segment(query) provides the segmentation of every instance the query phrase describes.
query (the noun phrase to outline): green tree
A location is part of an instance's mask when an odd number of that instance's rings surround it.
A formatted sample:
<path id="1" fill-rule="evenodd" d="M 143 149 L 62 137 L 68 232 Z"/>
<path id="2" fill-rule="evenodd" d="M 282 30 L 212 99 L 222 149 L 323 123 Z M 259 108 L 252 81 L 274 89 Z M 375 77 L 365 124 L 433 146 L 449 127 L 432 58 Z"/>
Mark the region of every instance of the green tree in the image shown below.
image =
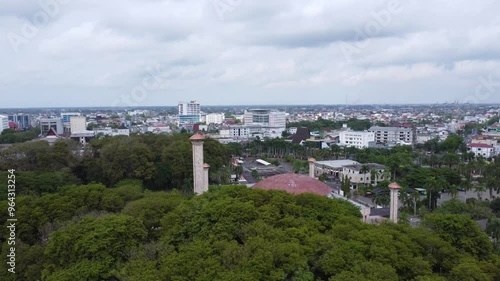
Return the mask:
<path id="1" fill-rule="evenodd" d="M 351 198 L 351 182 L 348 176 L 346 175 L 342 178 L 341 185 L 341 189 L 343 192 L 345 197 Z"/>
<path id="2" fill-rule="evenodd" d="M 431 229 L 443 239 L 450 242 L 455 247 L 479 258 L 484 259 L 490 256 L 493 250 L 492 245 L 487 236 L 479 227 L 476 222 L 466 216 L 460 215 L 447 214 L 443 215 L 439 214 L 429 214 L 425 216 L 423 224 Z"/>
<path id="3" fill-rule="evenodd" d="M 127 250 L 130 250 L 137 246 L 146 236 L 146 231 L 140 221 L 135 218 L 123 215 L 111 215 L 97 218 L 93 217 L 86 217 L 78 223 L 74 223 L 61 230 L 54 233 L 45 251 L 47 260 L 47 264 L 43 274 L 45 280 L 73 280 L 104 279 L 109 278 L 110 271 L 120 262 L 126 260 Z"/>

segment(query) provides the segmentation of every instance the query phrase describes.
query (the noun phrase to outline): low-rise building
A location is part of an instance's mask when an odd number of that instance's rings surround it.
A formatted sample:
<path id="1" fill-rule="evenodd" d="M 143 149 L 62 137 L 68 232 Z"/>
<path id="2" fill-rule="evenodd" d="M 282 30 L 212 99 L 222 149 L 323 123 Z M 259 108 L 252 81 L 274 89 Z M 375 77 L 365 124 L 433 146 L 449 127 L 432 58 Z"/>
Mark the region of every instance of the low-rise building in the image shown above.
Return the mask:
<path id="1" fill-rule="evenodd" d="M 350 131 L 344 131 L 340 132 L 339 137 L 339 145 L 341 146 L 354 147 L 361 149 L 367 148 L 369 147 L 369 143 L 375 141 L 375 133 L 371 132 L 363 131 L 352 131 L 348 130 Z"/>
<path id="2" fill-rule="evenodd" d="M 347 176 L 351 183 L 351 187 L 355 189 L 361 185 L 376 185 L 380 182 L 386 180 L 390 180 L 390 176 L 386 172 L 387 168 L 383 165 L 374 163 L 370 163 L 362 164 L 356 161 L 350 160 L 331 160 L 327 161 L 320 161 L 314 162 L 314 171 L 316 178 L 323 174 L 334 178 L 340 180 Z"/>
<path id="3" fill-rule="evenodd" d="M 493 145 L 482 143 L 472 143 L 467 145 L 467 150 L 470 152 L 474 153 L 476 157 L 490 158 L 495 156 L 495 149 Z"/>
<path id="4" fill-rule="evenodd" d="M 45 119 L 40 119 L 40 126 L 41 132 L 42 134 L 46 134 L 52 127 L 58 135 L 60 135 L 64 133 L 64 128 L 62 118 L 43 118 Z"/>
<path id="5" fill-rule="evenodd" d="M 233 126 L 228 126 L 220 130 L 220 137 L 223 138 L 248 139 L 256 138 L 258 137 L 262 139 L 265 138 L 277 138 L 281 137 L 283 132 L 287 129 L 283 127 L 257 126 L 257 125 L 248 126 L 246 125 L 231 125 Z"/>
<path id="6" fill-rule="evenodd" d="M 355 189 L 361 185 L 376 185 L 380 182 L 385 180 L 389 180 L 390 178 L 386 173 L 386 167 L 383 165 L 374 163 L 358 164 L 348 165 L 343 167 L 343 177 L 347 176 L 351 183 L 352 188 Z"/>
<path id="7" fill-rule="evenodd" d="M 207 114 L 205 117 L 205 123 L 208 124 L 220 124 L 224 123 L 225 118 L 225 114 L 223 113 L 214 113 L 210 114 Z"/>
<path id="8" fill-rule="evenodd" d="M 409 128 L 393 127 L 380 127 L 374 126 L 367 131 L 375 133 L 375 142 L 378 143 L 391 144 L 410 145 L 414 144 L 415 140 L 414 139 L 414 133 L 413 129 Z"/>

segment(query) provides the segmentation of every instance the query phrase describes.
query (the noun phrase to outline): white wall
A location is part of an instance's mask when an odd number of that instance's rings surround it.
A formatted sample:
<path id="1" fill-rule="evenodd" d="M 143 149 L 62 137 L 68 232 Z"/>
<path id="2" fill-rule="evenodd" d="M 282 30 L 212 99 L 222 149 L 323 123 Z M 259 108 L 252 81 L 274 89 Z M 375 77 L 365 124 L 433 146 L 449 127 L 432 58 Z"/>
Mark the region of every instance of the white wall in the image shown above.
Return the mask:
<path id="1" fill-rule="evenodd" d="M 4 130 L 9 128 L 9 125 L 8 116 L 0 115 L 0 133 L 4 131 Z"/>
<path id="2" fill-rule="evenodd" d="M 71 132 L 85 131 L 86 129 L 86 118 L 84 117 L 76 116 L 72 116 L 70 120 L 71 128 Z"/>
<path id="3" fill-rule="evenodd" d="M 347 131 L 344 131 L 339 134 L 340 144 L 346 146 L 350 147 L 354 147 L 362 149 L 362 148 L 366 148 L 369 146 L 369 142 L 371 142 L 375 141 L 375 134 L 372 132 Z"/>

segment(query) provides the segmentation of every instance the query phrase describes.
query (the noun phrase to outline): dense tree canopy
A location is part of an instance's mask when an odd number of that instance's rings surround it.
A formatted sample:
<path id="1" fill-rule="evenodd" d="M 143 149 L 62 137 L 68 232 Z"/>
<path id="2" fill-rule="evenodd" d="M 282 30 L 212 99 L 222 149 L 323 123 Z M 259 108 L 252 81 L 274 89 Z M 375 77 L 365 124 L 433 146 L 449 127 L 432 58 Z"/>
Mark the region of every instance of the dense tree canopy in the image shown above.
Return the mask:
<path id="1" fill-rule="evenodd" d="M 32 128 L 26 131 L 18 131 L 11 129 L 7 129 L 2 132 L 0 136 L 0 144 L 6 144 L 21 143 L 32 140 L 38 137 L 40 133 L 40 129 L 38 128 Z"/>
<path id="2" fill-rule="evenodd" d="M 0 171 L 15 169 L 19 180 L 17 194 L 40 194 L 54 191 L 61 186 L 71 184 L 98 182 L 103 183 L 107 186 L 112 186 L 125 179 L 134 179 L 141 180 L 147 188 L 154 190 L 170 190 L 174 189 L 187 190 L 192 186 L 192 149 L 188 134 L 180 134 L 172 136 L 152 135 L 140 135 L 113 137 L 107 137 L 93 140 L 83 151 L 77 142 L 71 140 L 57 141 L 53 146 L 45 141 L 40 141 L 18 144 L 0 152 Z M 215 184 L 228 184 L 230 177 L 228 170 L 231 153 L 225 146 L 212 139 L 206 139 L 204 149 L 205 161 L 211 166 L 210 173 L 211 182 Z"/>
<path id="3" fill-rule="evenodd" d="M 23 196 L 18 198 L 20 223 L 18 237 L 18 276 L 11 275 L 3 268 L 0 273 L 1 280 L 78 280 L 249 280 L 329 280 L 460 280 L 498 280 L 500 276 L 500 261 L 487 237 L 470 218 L 457 215 L 428 215 L 422 228 L 386 223 L 378 226 L 361 223 L 359 210 L 348 202 L 309 194 L 291 195 L 281 191 L 268 191 L 236 186 L 212 187 L 208 193 L 194 197 L 187 197 L 176 192 L 152 192 L 143 190 L 139 181 L 124 181 L 111 188 L 97 184 L 60 188 L 57 192 L 39 197 Z M 5 226 L 0 237 L 5 252 Z M 6 201 L 0 201 L 0 208 L 6 208 Z"/>

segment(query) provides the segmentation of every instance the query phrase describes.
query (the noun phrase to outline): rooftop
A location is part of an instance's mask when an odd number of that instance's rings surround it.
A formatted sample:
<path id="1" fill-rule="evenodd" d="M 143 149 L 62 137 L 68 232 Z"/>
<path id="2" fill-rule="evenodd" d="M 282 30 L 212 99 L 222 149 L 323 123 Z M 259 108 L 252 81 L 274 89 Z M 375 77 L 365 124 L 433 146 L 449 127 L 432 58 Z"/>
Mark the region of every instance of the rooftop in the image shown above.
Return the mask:
<path id="1" fill-rule="evenodd" d="M 473 143 L 466 145 L 469 147 L 484 148 L 492 148 L 495 146 L 491 145 L 482 143 Z"/>
<path id="2" fill-rule="evenodd" d="M 205 136 L 203 134 L 197 133 L 192 136 L 190 138 L 191 141 L 198 141 L 205 140 Z"/>
<path id="3" fill-rule="evenodd" d="M 413 130 L 408 128 L 394 127 L 383 127 L 373 126 L 368 131 L 401 131 L 405 131 L 410 132 Z"/>
<path id="4" fill-rule="evenodd" d="M 316 179 L 312 178 L 308 176 L 296 174 L 279 174 L 281 175 L 272 176 L 257 183 L 252 187 L 268 190 L 282 190 L 294 194 L 311 193 L 324 196 L 331 194 L 332 190 L 329 186 L 322 182 Z"/>
<path id="5" fill-rule="evenodd" d="M 316 163 L 320 165 L 326 166 L 330 168 L 342 168 L 345 166 L 353 165 L 357 165 L 361 163 L 351 160 L 328 160 L 326 161 L 317 161 Z"/>

